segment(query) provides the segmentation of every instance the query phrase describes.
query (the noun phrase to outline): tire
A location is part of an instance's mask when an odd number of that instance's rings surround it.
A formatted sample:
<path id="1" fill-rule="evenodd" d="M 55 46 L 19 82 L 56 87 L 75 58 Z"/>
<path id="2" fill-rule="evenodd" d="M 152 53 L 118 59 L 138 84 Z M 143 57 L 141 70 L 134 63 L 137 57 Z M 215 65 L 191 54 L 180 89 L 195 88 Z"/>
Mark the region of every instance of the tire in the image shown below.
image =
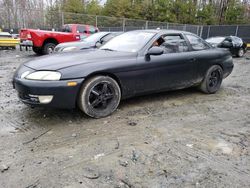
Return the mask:
<path id="1" fill-rule="evenodd" d="M 41 55 L 42 55 L 42 49 L 38 47 L 32 47 L 33 50 L 36 54 Z"/>
<path id="2" fill-rule="evenodd" d="M 44 46 L 42 48 L 42 54 L 45 55 L 50 54 L 54 52 L 54 47 L 55 49 L 56 45 L 55 43 L 48 43 L 44 44 Z"/>
<path id="3" fill-rule="evenodd" d="M 244 53 L 244 49 L 242 48 L 240 48 L 237 53 L 236 56 L 239 57 L 243 57 L 245 52 Z"/>
<path id="4" fill-rule="evenodd" d="M 80 91 L 77 103 L 78 103 L 78 107 L 86 114 L 91 117 L 96 118 L 100 118 L 105 117 L 113 113 L 117 108 L 120 102 L 121 98 L 121 92 L 120 88 L 118 84 L 115 80 L 110 77 L 106 76 L 96 76 L 87 80 L 83 85 Z"/>
<path id="5" fill-rule="evenodd" d="M 200 85 L 200 90 L 205 93 L 210 94 L 216 93 L 220 88 L 223 78 L 223 72 L 222 68 L 218 65 L 214 65 L 208 69 L 204 78 Z"/>

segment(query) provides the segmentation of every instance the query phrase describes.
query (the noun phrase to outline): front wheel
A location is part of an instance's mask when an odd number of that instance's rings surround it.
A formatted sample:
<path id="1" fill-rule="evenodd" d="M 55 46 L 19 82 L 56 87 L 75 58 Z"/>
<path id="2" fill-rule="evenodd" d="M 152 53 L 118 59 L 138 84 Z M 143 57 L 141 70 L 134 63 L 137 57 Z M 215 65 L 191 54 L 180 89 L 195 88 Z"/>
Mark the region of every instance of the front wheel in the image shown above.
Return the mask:
<path id="1" fill-rule="evenodd" d="M 222 68 L 218 65 L 213 65 L 213 66 L 209 68 L 201 84 L 200 83 L 200 88 L 204 93 L 211 94 L 216 93 L 219 89 L 221 85 L 223 77 L 223 72 Z"/>
<path id="2" fill-rule="evenodd" d="M 81 110 L 86 114 L 91 117 L 96 118 L 100 118 L 105 117 L 113 113 L 117 108 L 120 102 L 121 97 L 121 93 L 120 88 L 118 84 L 115 80 L 110 77 L 106 76 L 95 76 L 86 81 L 83 85 L 80 92 L 78 100 L 78 105 Z"/>

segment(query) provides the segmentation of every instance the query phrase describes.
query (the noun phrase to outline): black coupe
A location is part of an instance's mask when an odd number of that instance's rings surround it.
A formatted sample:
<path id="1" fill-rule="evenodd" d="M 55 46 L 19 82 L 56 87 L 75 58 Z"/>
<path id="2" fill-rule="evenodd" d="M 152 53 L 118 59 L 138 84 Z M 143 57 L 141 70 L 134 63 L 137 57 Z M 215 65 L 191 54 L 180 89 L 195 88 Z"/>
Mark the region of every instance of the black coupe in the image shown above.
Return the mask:
<path id="1" fill-rule="evenodd" d="M 219 89 L 223 78 L 227 77 L 233 70 L 233 63 L 231 54 L 227 51 L 222 49 L 216 49 L 199 37 L 193 34 L 188 32 L 169 30 L 142 30 L 138 31 L 132 31 L 124 33 L 114 38 L 108 42 L 99 49 L 91 49 L 69 53 L 56 54 L 35 59 L 25 63 L 19 67 L 14 76 L 13 84 L 17 91 L 21 100 L 26 104 L 33 106 L 42 106 L 66 108 L 73 108 L 77 106 L 88 115 L 95 118 L 99 118 L 107 116 L 114 112 L 118 106 L 121 99 L 141 95 L 171 90 L 197 86 L 204 92 L 209 94 L 214 93 Z"/>
<path id="2" fill-rule="evenodd" d="M 242 57 L 247 51 L 247 44 L 243 42 L 244 41 L 240 38 L 235 36 L 229 36 L 225 37 L 212 37 L 205 40 L 212 45 L 212 46 L 220 48 L 224 48 L 229 49 L 229 50 L 233 56 L 234 55 L 238 57 Z"/>

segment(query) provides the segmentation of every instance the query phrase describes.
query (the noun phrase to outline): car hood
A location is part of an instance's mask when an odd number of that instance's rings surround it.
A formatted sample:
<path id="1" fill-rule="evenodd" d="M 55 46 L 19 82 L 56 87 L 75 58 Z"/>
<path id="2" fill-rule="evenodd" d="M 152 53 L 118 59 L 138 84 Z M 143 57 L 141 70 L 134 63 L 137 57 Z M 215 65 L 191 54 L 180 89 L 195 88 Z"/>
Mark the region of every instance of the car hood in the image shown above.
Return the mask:
<path id="1" fill-rule="evenodd" d="M 59 70 L 65 68 L 82 64 L 97 63 L 103 63 L 117 59 L 126 59 L 130 57 L 134 57 L 138 54 L 136 53 L 124 52 L 112 51 L 96 49 L 88 49 L 88 50 L 72 52 L 58 53 L 60 54 L 47 55 L 24 63 L 24 65 L 35 70 Z"/>
<path id="2" fill-rule="evenodd" d="M 67 47 L 76 47 L 77 49 L 90 48 L 95 46 L 95 43 L 93 42 L 85 42 L 81 41 L 83 42 L 70 42 L 62 43 L 56 46 L 55 50 L 56 52 L 61 50 L 62 49 L 66 48 Z"/>
<path id="3" fill-rule="evenodd" d="M 207 42 L 213 46 L 216 47 L 221 43 L 217 43 L 205 41 Z"/>

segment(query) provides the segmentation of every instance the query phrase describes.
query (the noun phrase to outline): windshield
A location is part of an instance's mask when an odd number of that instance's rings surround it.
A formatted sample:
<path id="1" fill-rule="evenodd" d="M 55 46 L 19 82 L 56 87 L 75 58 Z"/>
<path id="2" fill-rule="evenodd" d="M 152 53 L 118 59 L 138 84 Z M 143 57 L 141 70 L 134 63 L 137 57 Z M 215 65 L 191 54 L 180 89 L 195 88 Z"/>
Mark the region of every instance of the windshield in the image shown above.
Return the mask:
<path id="1" fill-rule="evenodd" d="M 225 38 L 226 37 L 212 37 L 214 38 L 209 38 L 205 40 L 209 43 L 211 43 L 218 44 L 222 42 Z"/>
<path id="2" fill-rule="evenodd" d="M 95 43 L 99 41 L 103 36 L 107 34 L 107 33 L 100 32 L 98 33 L 93 34 L 88 37 L 83 39 L 82 41 L 86 42 Z"/>
<path id="3" fill-rule="evenodd" d="M 120 35 L 112 39 L 99 49 L 116 51 L 129 52 L 138 52 L 141 48 L 145 46 L 148 41 L 156 34 L 152 32 L 138 31 L 131 31 L 133 32 L 128 32 Z"/>

